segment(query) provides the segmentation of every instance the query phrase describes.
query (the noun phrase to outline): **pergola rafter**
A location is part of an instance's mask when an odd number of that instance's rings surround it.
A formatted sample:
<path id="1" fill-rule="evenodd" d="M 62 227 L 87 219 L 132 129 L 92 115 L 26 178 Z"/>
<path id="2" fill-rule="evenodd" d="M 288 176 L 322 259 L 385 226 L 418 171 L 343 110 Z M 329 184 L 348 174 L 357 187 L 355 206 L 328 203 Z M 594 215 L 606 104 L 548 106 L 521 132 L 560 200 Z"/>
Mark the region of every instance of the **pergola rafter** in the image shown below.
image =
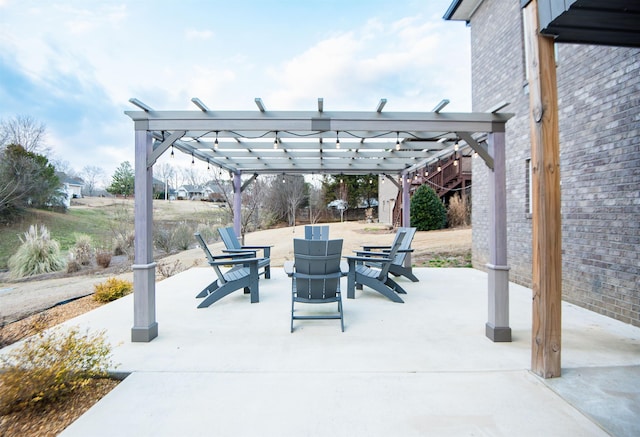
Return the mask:
<path id="1" fill-rule="evenodd" d="M 136 203 L 136 252 L 134 264 L 134 325 L 132 332 L 132 341 L 149 341 L 157 335 L 157 324 L 155 320 L 155 266 L 152 248 L 152 168 L 159 157 L 171 148 L 228 171 L 233 175 L 234 195 L 234 227 L 240 231 L 240 198 L 243 187 L 241 176 L 246 173 L 253 180 L 258 174 L 315 173 L 397 175 L 403 192 L 403 226 L 409 226 L 409 187 L 404 176 L 457 150 L 473 149 L 482 157 L 493 172 L 496 190 L 491 207 L 495 217 L 494 228 L 490 239 L 495 256 L 492 260 L 506 261 L 506 200 L 504 185 L 504 143 L 505 124 L 513 115 L 499 112 L 475 113 L 451 113 L 441 112 L 449 100 L 443 100 L 431 112 L 383 112 L 387 99 L 381 99 L 375 111 L 367 112 L 345 111 L 326 111 L 323 99 L 318 99 L 317 111 L 269 111 L 260 98 L 255 99 L 257 111 L 213 111 L 199 99 L 192 98 L 198 110 L 172 111 L 157 111 L 136 99 L 129 100 L 141 110 L 124 112 L 133 120 L 136 133 L 135 199 Z M 508 314 L 508 268 L 497 261 L 487 266 L 490 271 L 490 305 L 487 335 L 495 341 L 509 341 Z"/>

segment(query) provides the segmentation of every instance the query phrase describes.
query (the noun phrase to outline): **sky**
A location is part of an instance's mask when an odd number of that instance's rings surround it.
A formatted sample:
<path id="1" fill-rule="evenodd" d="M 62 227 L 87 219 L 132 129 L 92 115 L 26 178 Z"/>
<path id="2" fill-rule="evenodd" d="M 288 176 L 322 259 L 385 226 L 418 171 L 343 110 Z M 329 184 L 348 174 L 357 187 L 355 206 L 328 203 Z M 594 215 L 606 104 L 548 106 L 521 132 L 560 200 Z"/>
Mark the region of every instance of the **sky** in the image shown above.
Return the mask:
<path id="1" fill-rule="evenodd" d="M 135 97 L 156 110 L 195 110 L 191 97 L 198 97 L 212 110 L 257 110 L 253 99 L 260 97 L 268 110 L 316 110 L 318 97 L 324 98 L 324 111 L 374 111 L 381 97 L 388 99 L 384 111 L 431 111 L 443 98 L 451 101 L 443 112 L 466 112 L 471 110 L 470 38 L 466 24 L 441 19 L 453 0 L 174 0 L 65 0 L 0 0 L 0 120 L 25 115 L 45 124 L 52 157 L 80 174 L 86 165 L 104 168 L 106 183 L 122 161 L 134 162 L 134 124 L 124 111 L 139 109 L 128 102 Z"/>

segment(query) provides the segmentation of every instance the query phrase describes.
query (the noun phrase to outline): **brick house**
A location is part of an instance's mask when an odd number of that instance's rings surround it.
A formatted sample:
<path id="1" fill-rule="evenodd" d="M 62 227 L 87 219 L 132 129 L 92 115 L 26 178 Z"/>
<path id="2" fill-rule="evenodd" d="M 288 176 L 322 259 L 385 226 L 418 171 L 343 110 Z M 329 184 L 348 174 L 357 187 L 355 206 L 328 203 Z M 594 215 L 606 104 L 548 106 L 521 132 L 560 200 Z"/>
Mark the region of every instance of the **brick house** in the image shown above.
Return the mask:
<path id="1" fill-rule="evenodd" d="M 559 113 L 562 240 L 562 288 L 564 300 L 633 325 L 640 326 L 640 49 L 611 46 L 556 44 L 556 66 Z M 468 21 L 471 31 L 472 85 L 472 111 L 485 111 L 501 102 L 510 102 L 505 111 L 516 114 L 507 124 L 506 139 L 507 167 L 507 209 L 508 260 L 511 281 L 532 287 L 532 234 L 530 182 L 531 143 L 529 121 L 529 101 L 525 62 L 523 24 L 521 2 L 516 0 L 455 0 L 444 18 Z M 483 269 L 488 260 L 488 170 L 480 160 L 473 160 L 473 201 L 472 214 L 474 267 Z M 451 12 L 457 6 L 457 15 Z"/>

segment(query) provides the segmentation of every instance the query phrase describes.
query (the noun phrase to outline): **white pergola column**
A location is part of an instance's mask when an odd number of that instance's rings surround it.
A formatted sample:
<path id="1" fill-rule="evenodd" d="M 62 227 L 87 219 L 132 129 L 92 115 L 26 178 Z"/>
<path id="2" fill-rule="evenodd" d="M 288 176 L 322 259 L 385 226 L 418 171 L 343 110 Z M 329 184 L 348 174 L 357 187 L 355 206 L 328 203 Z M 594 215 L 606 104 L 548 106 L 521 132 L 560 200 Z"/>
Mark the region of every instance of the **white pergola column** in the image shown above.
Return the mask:
<path id="1" fill-rule="evenodd" d="M 410 227 L 410 182 L 407 181 L 408 175 L 403 173 L 402 178 L 402 227 Z"/>
<path id="2" fill-rule="evenodd" d="M 148 157 L 152 152 L 152 134 L 146 130 L 135 130 L 135 177 L 134 220 L 135 242 L 133 271 L 134 275 L 134 324 L 131 334 L 132 342 L 148 342 L 158 336 L 158 325 L 156 321 L 155 294 L 155 270 L 156 264 L 153 260 L 153 253 L 152 180 L 152 166 L 147 166 Z"/>
<path id="3" fill-rule="evenodd" d="M 494 167 L 489 178 L 489 215 L 490 219 L 489 228 L 489 262 L 486 266 L 488 270 L 488 320 L 486 324 L 486 336 L 494 342 L 511 342 L 511 329 L 509 325 L 509 268 L 507 264 L 507 224 L 506 201 L 506 170 L 505 147 L 505 132 L 489 133 L 488 139 L 489 153 L 493 158 Z"/>
<path id="4" fill-rule="evenodd" d="M 233 172 L 233 191 L 234 195 L 233 198 L 234 220 L 234 230 L 239 239 L 241 236 L 241 199 L 242 195 L 241 172 Z"/>
<path id="5" fill-rule="evenodd" d="M 410 180 L 408 174 L 403 174 L 402 177 L 402 227 L 410 227 Z M 412 260 L 411 257 L 411 253 L 407 253 L 405 257 L 404 263 L 404 267 L 411 267 Z"/>

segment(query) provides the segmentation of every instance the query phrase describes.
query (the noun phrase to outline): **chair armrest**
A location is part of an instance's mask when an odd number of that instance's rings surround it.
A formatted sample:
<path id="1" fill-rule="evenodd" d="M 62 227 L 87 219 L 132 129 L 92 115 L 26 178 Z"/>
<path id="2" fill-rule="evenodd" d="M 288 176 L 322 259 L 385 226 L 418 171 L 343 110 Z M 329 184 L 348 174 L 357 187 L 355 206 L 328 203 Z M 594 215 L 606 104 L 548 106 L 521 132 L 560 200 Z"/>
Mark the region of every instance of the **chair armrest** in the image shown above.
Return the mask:
<path id="1" fill-rule="evenodd" d="M 243 249 L 223 249 L 222 252 L 232 254 L 237 254 L 237 256 L 247 255 L 254 254 L 251 256 L 256 257 L 257 255 L 255 250 Z"/>
<path id="2" fill-rule="evenodd" d="M 243 246 L 240 248 L 245 249 L 263 250 L 265 259 L 266 258 L 270 258 L 270 250 L 272 246 L 269 245 L 265 246 Z"/>
<path id="3" fill-rule="evenodd" d="M 230 265 L 245 264 L 257 264 L 262 258 L 231 258 L 226 260 L 214 261 L 208 261 L 208 264 L 212 266 Z M 220 256 L 216 258 L 221 258 Z"/>
<path id="4" fill-rule="evenodd" d="M 384 252 L 361 251 L 360 251 L 354 251 L 358 257 L 369 257 L 373 258 L 384 257 L 388 257 L 388 253 Z"/>
<path id="5" fill-rule="evenodd" d="M 391 248 L 391 246 L 385 245 L 379 246 L 381 245 L 365 245 L 367 246 L 362 246 L 364 252 L 365 251 L 371 251 L 372 249 L 383 250 L 385 249 L 390 250 Z"/>
<path id="6" fill-rule="evenodd" d="M 390 258 L 386 257 L 380 258 L 376 258 L 365 256 L 343 256 L 349 261 L 358 261 L 365 262 L 369 261 L 382 262 L 390 262 L 393 260 Z"/>

